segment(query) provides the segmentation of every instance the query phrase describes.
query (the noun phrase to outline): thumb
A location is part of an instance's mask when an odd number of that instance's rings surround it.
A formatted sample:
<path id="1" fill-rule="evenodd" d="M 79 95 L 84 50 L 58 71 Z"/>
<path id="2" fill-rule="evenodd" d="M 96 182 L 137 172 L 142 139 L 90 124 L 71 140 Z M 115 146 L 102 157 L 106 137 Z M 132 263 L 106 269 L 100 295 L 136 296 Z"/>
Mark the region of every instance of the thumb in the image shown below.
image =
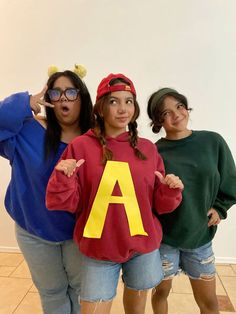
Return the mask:
<path id="1" fill-rule="evenodd" d="M 163 175 L 158 171 L 153 172 L 155 173 L 155 174 L 159 179 L 162 184 L 164 182 L 164 178 Z"/>
<path id="2" fill-rule="evenodd" d="M 85 161 L 84 159 L 81 159 L 77 161 L 76 166 L 77 167 L 79 168 Z"/>
<path id="3" fill-rule="evenodd" d="M 207 216 L 210 216 L 213 212 L 213 210 L 211 209 L 207 212 Z"/>

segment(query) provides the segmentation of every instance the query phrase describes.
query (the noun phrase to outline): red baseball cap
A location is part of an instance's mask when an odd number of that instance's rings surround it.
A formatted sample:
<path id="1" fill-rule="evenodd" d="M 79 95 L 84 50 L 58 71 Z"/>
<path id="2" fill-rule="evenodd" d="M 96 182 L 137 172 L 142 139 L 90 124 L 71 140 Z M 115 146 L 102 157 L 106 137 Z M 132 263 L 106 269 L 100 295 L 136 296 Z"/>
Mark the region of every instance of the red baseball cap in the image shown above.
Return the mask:
<path id="1" fill-rule="evenodd" d="M 136 93 L 135 88 L 132 81 L 124 75 L 119 73 L 120 74 L 115 74 L 111 73 L 101 81 L 97 89 L 97 92 L 96 101 L 100 99 L 103 96 L 109 93 L 117 91 L 129 91 L 134 95 L 136 96 Z M 123 79 L 126 83 L 127 81 L 127 85 L 121 84 L 116 84 L 111 86 L 110 83 L 110 82 L 115 79 Z"/>

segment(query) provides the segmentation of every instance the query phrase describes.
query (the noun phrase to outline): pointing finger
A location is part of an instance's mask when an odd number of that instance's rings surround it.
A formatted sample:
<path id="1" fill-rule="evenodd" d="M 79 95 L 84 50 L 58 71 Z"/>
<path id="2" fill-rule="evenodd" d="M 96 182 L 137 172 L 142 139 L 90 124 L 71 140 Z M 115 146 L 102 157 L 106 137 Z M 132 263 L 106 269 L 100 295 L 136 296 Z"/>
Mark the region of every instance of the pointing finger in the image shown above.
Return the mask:
<path id="1" fill-rule="evenodd" d="M 80 159 L 78 162 L 77 160 L 76 167 L 80 167 L 85 161 L 84 159 Z"/>
<path id="2" fill-rule="evenodd" d="M 164 182 L 164 178 L 163 175 L 158 171 L 153 172 L 155 173 L 155 174 L 159 179 L 162 184 Z"/>
<path id="3" fill-rule="evenodd" d="M 44 107 L 49 107 L 54 108 L 54 105 L 50 103 L 43 100 L 38 100 L 37 102 L 41 105 L 46 106 Z"/>
<path id="4" fill-rule="evenodd" d="M 38 98 L 42 98 L 45 94 L 47 90 L 47 86 L 45 86 L 40 92 L 34 95 L 34 96 Z"/>
<path id="5" fill-rule="evenodd" d="M 54 105 L 48 102 L 44 101 L 43 101 L 42 105 L 46 106 L 44 107 L 49 107 L 54 108 Z"/>
<path id="6" fill-rule="evenodd" d="M 48 88 L 47 85 L 45 86 L 44 87 L 40 93 L 39 94 L 42 98 L 45 94 Z"/>

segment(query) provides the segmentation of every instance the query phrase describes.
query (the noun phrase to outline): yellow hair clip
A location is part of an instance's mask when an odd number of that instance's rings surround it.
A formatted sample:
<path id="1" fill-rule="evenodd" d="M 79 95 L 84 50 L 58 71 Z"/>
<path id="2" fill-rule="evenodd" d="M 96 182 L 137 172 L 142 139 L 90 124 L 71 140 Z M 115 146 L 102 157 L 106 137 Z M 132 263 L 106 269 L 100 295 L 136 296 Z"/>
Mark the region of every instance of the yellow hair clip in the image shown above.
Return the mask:
<path id="1" fill-rule="evenodd" d="M 73 69 L 74 73 L 76 73 L 80 78 L 84 78 L 86 76 L 87 72 L 86 68 L 82 65 L 75 64 L 74 71 Z"/>
<path id="2" fill-rule="evenodd" d="M 85 77 L 87 73 L 87 72 L 86 68 L 82 65 L 75 64 L 73 72 L 78 75 L 81 79 Z M 48 71 L 48 75 L 49 77 L 55 73 L 59 71 L 57 67 L 55 65 L 51 65 L 50 67 L 49 65 Z"/>
<path id="3" fill-rule="evenodd" d="M 58 72 L 58 68 L 54 65 L 51 65 L 48 69 L 48 75 L 49 77 L 55 73 Z"/>

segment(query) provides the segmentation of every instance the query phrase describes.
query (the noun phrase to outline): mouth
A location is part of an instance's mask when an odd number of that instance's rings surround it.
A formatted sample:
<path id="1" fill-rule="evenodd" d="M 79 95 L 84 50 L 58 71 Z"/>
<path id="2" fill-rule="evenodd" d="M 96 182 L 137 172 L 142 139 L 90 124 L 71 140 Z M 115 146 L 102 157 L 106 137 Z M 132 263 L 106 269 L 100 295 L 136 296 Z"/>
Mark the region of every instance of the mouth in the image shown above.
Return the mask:
<path id="1" fill-rule="evenodd" d="M 174 125 L 178 125 L 177 126 L 183 122 L 184 122 L 185 119 L 180 119 L 176 121 L 172 124 Z"/>
<path id="2" fill-rule="evenodd" d="M 117 120 L 123 122 L 124 122 L 129 118 L 127 117 L 117 117 Z"/>
<path id="3" fill-rule="evenodd" d="M 64 105 L 63 106 L 62 104 L 61 109 L 63 113 L 68 113 L 69 111 L 69 110 L 68 106 Z"/>
<path id="4" fill-rule="evenodd" d="M 65 117 L 65 119 L 68 115 L 69 117 L 70 111 L 70 109 L 68 105 L 66 104 L 61 104 L 59 108 L 58 109 L 58 113 L 62 116 L 60 117 Z"/>

